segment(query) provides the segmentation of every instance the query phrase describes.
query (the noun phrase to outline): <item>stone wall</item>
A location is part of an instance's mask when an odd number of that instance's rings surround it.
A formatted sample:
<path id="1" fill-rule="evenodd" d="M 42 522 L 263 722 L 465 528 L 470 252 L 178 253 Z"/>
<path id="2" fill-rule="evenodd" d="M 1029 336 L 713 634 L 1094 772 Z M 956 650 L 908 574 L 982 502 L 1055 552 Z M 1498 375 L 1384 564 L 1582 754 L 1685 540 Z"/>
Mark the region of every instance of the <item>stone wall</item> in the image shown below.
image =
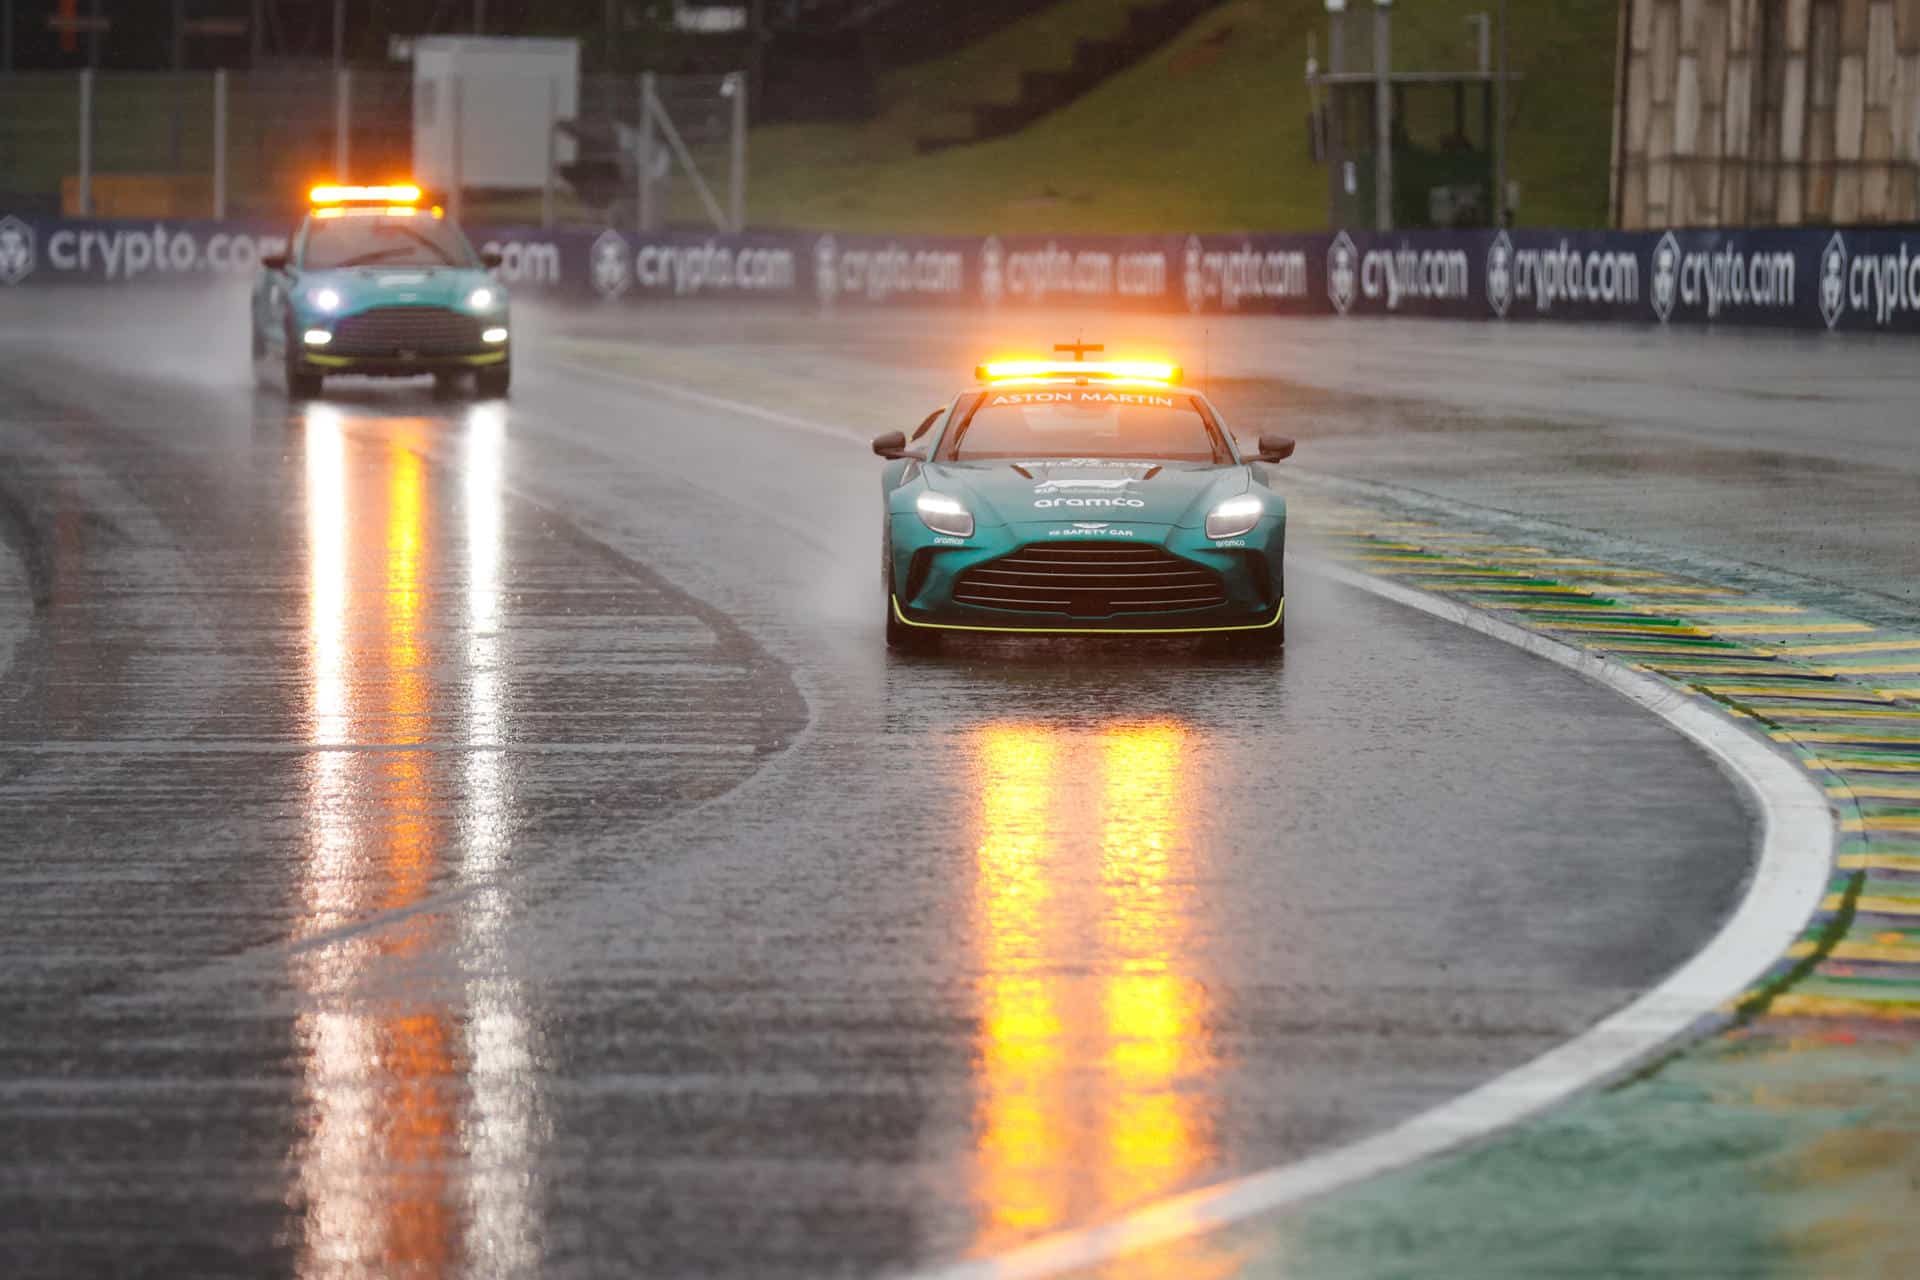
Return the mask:
<path id="1" fill-rule="evenodd" d="M 1920 220 L 1920 0 L 1622 0 L 1620 69 L 1612 175 L 1615 225 L 1629 229 L 1687 226 L 1899 223 Z"/>

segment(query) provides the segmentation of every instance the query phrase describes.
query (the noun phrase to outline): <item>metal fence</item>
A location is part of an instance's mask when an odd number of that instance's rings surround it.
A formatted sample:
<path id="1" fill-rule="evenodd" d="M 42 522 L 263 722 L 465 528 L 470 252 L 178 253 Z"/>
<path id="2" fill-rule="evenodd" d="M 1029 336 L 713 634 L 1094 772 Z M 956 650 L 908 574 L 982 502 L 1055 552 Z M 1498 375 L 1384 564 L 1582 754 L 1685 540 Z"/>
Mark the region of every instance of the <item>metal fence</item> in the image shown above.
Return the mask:
<path id="1" fill-rule="evenodd" d="M 746 75 L 514 78 L 461 75 L 436 80 L 403 72 L 348 70 L 293 64 L 245 72 L 179 73 L 34 73 L 0 76 L 0 201 L 20 212 L 110 217 L 282 217 L 300 210 L 307 187 L 319 180 L 391 180 L 411 174 L 441 192 L 457 216 L 499 224 L 616 226 L 635 230 L 684 225 L 739 231 L 746 221 Z"/>

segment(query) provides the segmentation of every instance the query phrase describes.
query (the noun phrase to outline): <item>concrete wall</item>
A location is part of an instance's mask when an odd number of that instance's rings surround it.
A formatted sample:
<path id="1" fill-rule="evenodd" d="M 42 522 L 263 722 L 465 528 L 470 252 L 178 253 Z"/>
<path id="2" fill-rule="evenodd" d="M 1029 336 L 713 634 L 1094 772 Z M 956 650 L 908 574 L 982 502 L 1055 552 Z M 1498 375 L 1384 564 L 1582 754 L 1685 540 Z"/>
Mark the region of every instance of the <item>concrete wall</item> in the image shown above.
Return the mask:
<path id="1" fill-rule="evenodd" d="M 1920 220 L 1920 0 L 1622 0 L 1615 152 L 1612 162 L 1615 225 L 1628 229 L 1694 226 L 1900 223 Z"/>

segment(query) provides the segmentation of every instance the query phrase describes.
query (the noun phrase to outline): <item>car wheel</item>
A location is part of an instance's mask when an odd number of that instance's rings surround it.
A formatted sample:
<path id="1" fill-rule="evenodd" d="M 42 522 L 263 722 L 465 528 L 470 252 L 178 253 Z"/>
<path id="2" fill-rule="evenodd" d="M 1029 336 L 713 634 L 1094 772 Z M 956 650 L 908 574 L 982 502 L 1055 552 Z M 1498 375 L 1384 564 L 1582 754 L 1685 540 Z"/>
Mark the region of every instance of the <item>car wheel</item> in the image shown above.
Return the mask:
<path id="1" fill-rule="evenodd" d="M 509 395 L 511 383 L 511 365 L 505 365 L 498 367 L 481 370 L 476 375 L 476 389 L 481 396 L 489 398 L 503 398 Z"/>
<path id="2" fill-rule="evenodd" d="M 289 398 L 296 401 L 319 398 L 323 389 L 323 375 L 306 370 L 299 358 L 300 348 L 289 331 L 286 338 L 285 363 L 286 388 Z"/>
<path id="3" fill-rule="evenodd" d="M 1272 626 L 1254 631 L 1237 633 L 1230 637 L 1230 646 L 1233 652 L 1247 657 L 1260 657 L 1274 654 L 1283 650 L 1285 642 L 1285 620 L 1284 616 Z"/>
<path id="4" fill-rule="evenodd" d="M 433 377 L 432 395 L 437 400 L 451 400 L 459 393 L 462 383 L 462 375 L 455 373 L 435 373 Z"/>
<path id="5" fill-rule="evenodd" d="M 885 635 L 887 647 L 895 651 L 924 653 L 938 648 L 939 632 L 915 627 L 901 622 L 894 609 L 894 595 L 890 564 L 884 573 Z M 887 550 L 883 543 L 883 557 Z"/>

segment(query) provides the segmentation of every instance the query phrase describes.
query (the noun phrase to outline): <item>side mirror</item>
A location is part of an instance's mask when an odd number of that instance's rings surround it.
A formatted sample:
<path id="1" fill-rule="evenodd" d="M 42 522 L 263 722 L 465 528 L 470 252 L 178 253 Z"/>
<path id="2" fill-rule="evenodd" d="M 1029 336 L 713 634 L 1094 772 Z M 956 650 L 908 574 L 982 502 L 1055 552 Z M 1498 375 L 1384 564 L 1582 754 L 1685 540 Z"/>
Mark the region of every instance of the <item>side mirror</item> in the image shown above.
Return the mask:
<path id="1" fill-rule="evenodd" d="M 872 450 L 877 456 L 891 460 L 904 459 L 924 460 L 922 455 L 907 449 L 907 440 L 904 432 L 894 431 L 879 435 L 873 439 Z"/>
<path id="2" fill-rule="evenodd" d="M 1293 455 L 1296 445 L 1295 439 L 1279 435 L 1263 433 L 1259 437 L 1258 443 L 1259 447 L 1254 460 L 1262 462 L 1278 462 Z"/>
<path id="3" fill-rule="evenodd" d="M 283 272 L 287 269 L 289 260 L 286 254 L 264 255 L 260 260 L 261 266 L 267 270 L 275 272 Z"/>
<path id="4" fill-rule="evenodd" d="M 502 252 L 495 250 L 487 250 L 480 253 L 479 258 L 482 265 L 488 271 L 496 270 L 503 264 L 504 258 Z"/>

